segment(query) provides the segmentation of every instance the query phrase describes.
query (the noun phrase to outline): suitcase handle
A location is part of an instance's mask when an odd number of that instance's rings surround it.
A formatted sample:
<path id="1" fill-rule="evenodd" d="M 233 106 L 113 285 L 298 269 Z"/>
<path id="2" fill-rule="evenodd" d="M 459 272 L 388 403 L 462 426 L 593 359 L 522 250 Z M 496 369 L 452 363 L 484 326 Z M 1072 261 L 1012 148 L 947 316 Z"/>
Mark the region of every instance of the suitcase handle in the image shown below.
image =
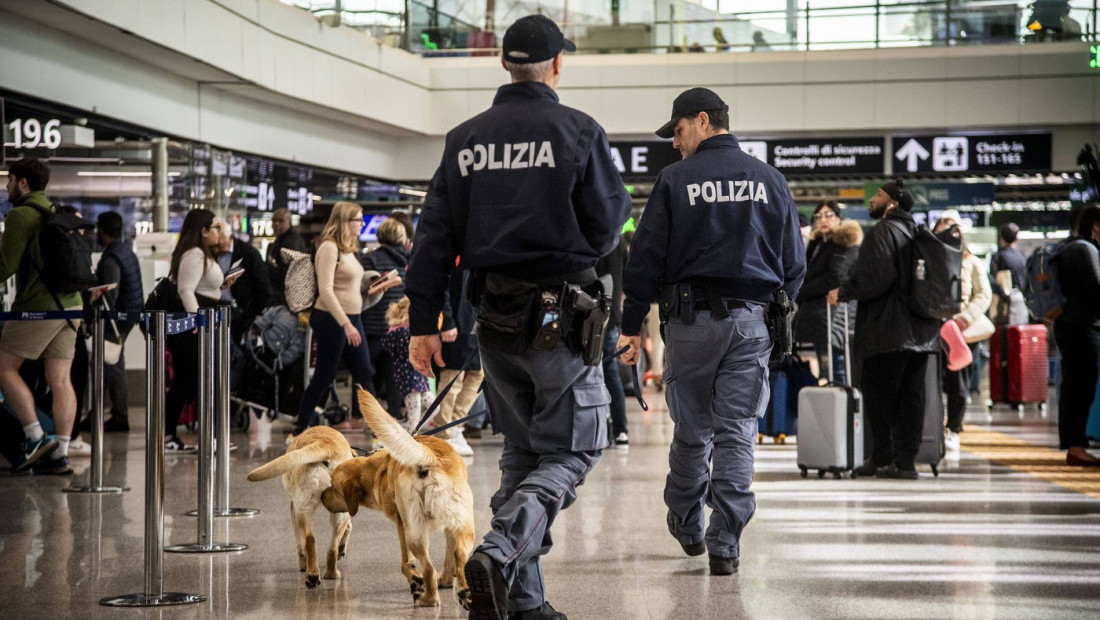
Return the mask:
<path id="1" fill-rule="evenodd" d="M 852 385 L 851 368 L 850 363 L 849 320 L 850 312 L 848 302 L 843 302 L 844 314 L 843 337 L 844 360 L 847 382 L 848 386 Z M 825 305 L 826 313 L 827 354 L 829 373 L 828 381 L 830 385 L 835 384 L 831 324 L 831 307 L 826 299 Z"/>

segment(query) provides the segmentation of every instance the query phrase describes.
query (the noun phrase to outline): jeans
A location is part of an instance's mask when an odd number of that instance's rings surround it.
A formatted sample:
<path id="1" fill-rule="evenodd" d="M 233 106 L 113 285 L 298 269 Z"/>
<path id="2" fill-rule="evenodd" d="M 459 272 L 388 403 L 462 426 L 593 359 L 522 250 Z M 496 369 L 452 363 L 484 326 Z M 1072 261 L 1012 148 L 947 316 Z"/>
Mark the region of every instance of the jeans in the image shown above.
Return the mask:
<path id="1" fill-rule="evenodd" d="M 345 361 L 351 372 L 354 383 L 359 384 L 373 394 L 372 371 L 367 341 L 364 336 L 360 315 L 349 316 L 349 320 L 359 333 L 362 340 L 359 346 L 355 347 L 348 346 L 347 339 L 343 328 L 336 321 L 330 313 L 313 308 L 310 318 L 310 324 L 317 347 L 316 366 L 308 387 L 303 393 L 299 405 L 298 420 L 294 430 L 295 436 L 314 424 L 314 410 L 318 405 L 335 378 L 341 358 Z"/>
<path id="2" fill-rule="evenodd" d="M 611 436 L 614 437 L 621 433 L 627 433 L 627 425 L 625 399 L 625 395 L 619 371 L 619 358 L 614 356 L 619 336 L 619 327 L 609 324 L 606 328 L 603 351 L 604 358 L 602 364 L 605 384 L 611 396 L 610 411 L 612 425 Z"/>
<path id="3" fill-rule="evenodd" d="M 842 385 L 848 385 L 845 361 L 846 361 L 843 348 L 833 347 L 832 352 L 832 357 L 835 366 L 833 378 L 833 382 Z M 820 371 L 819 378 L 829 378 L 829 364 L 827 355 L 825 345 L 821 343 L 814 343 L 814 350 L 819 362 Z"/>

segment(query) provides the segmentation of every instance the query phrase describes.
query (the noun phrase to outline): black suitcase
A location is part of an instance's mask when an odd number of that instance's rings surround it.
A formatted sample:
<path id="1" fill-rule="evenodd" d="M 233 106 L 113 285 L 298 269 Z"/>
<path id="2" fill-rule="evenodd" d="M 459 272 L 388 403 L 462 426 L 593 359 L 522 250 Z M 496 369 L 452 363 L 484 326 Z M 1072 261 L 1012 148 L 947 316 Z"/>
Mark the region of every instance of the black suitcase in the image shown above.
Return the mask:
<path id="1" fill-rule="evenodd" d="M 921 444 L 915 460 L 916 465 L 926 464 L 930 465 L 933 475 L 938 477 L 938 467 L 945 454 L 944 431 L 944 410 L 940 353 L 934 353 L 929 355 L 925 376 L 925 412 Z"/>

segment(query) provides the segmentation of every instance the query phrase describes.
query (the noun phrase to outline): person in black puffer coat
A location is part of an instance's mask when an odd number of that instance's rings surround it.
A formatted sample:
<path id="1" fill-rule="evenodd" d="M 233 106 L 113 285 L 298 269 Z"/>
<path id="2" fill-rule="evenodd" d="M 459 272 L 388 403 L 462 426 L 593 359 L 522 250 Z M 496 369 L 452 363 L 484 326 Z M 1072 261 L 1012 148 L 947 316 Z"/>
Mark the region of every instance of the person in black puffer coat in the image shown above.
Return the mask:
<path id="1" fill-rule="evenodd" d="M 381 246 L 362 257 L 361 262 L 365 270 L 374 270 L 383 275 L 396 268 L 402 284 L 386 290 L 380 302 L 362 312 L 363 325 L 371 357 L 371 364 L 375 370 L 374 383 L 378 394 L 384 387 L 388 411 L 395 416 L 399 416 L 402 403 L 402 395 L 395 385 L 393 375 L 393 360 L 381 345 L 381 339 L 388 329 L 386 313 L 391 303 L 397 302 L 405 296 L 404 281 L 410 253 L 406 245 L 408 238 L 404 227 L 398 219 L 388 218 L 379 225 L 376 235 Z"/>
<path id="2" fill-rule="evenodd" d="M 841 218 L 840 209 L 835 201 L 825 200 L 814 211 L 815 226 L 807 251 L 807 275 L 797 297 L 796 341 L 812 343 L 820 365 L 820 377 L 828 377 L 828 358 L 826 348 L 826 296 L 829 291 L 837 288 L 850 276 L 856 262 L 864 233 L 857 222 Z M 831 308 L 832 355 L 835 367 L 833 378 L 838 383 L 847 384 L 845 366 L 843 333 L 844 323 L 843 308 Z M 848 304 L 849 312 L 849 331 L 854 327 L 856 302 L 851 300 Z"/>

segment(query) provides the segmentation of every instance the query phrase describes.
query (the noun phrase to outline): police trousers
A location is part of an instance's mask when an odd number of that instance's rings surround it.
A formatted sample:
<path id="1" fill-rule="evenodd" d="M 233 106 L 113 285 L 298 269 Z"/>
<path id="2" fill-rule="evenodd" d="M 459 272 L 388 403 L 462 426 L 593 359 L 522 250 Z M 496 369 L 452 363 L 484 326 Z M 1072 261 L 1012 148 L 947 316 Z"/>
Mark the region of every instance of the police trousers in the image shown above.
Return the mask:
<path id="1" fill-rule="evenodd" d="M 490 504 L 493 513 L 492 526 L 478 549 L 493 559 L 509 584 L 509 614 L 536 608 L 544 602 L 544 581 L 540 558 L 552 548 L 550 529 L 558 513 L 576 501 L 576 490 L 599 459 L 606 442 L 606 421 L 610 399 L 599 366 L 584 366 L 580 356 L 561 344 L 552 351 L 527 350 L 514 355 L 481 347 L 482 365 L 486 381 L 485 394 L 494 429 L 504 434 L 505 443 L 501 460 L 501 484 Z"/>
<path id="2" fill-rule="evenodd" d="M 664 499 L 674 520 L 681 544 L 693 544 L 705 539 L 709 554 L 722 557 L 740 557 L 739 541 L 741 533 L 755 512 L 755 495 L 750 489 L 754 468 L 754 450 L 759 418 L 763 416 L 769 396 L 768 363 L 772 345 L 765 322 L 764 306 L 753 305 L 748 308 L 735 308 L 724 318 L 715 320 L 710 311 L 697 312 L 690 326 L 675 316 L 664 324 L 666 366 L 663 375 L 666 387 L 666 399 L 674 427 Z M 708 504 L 712 509 L 709 526 L 704 523 L 704 508 Z"/>

